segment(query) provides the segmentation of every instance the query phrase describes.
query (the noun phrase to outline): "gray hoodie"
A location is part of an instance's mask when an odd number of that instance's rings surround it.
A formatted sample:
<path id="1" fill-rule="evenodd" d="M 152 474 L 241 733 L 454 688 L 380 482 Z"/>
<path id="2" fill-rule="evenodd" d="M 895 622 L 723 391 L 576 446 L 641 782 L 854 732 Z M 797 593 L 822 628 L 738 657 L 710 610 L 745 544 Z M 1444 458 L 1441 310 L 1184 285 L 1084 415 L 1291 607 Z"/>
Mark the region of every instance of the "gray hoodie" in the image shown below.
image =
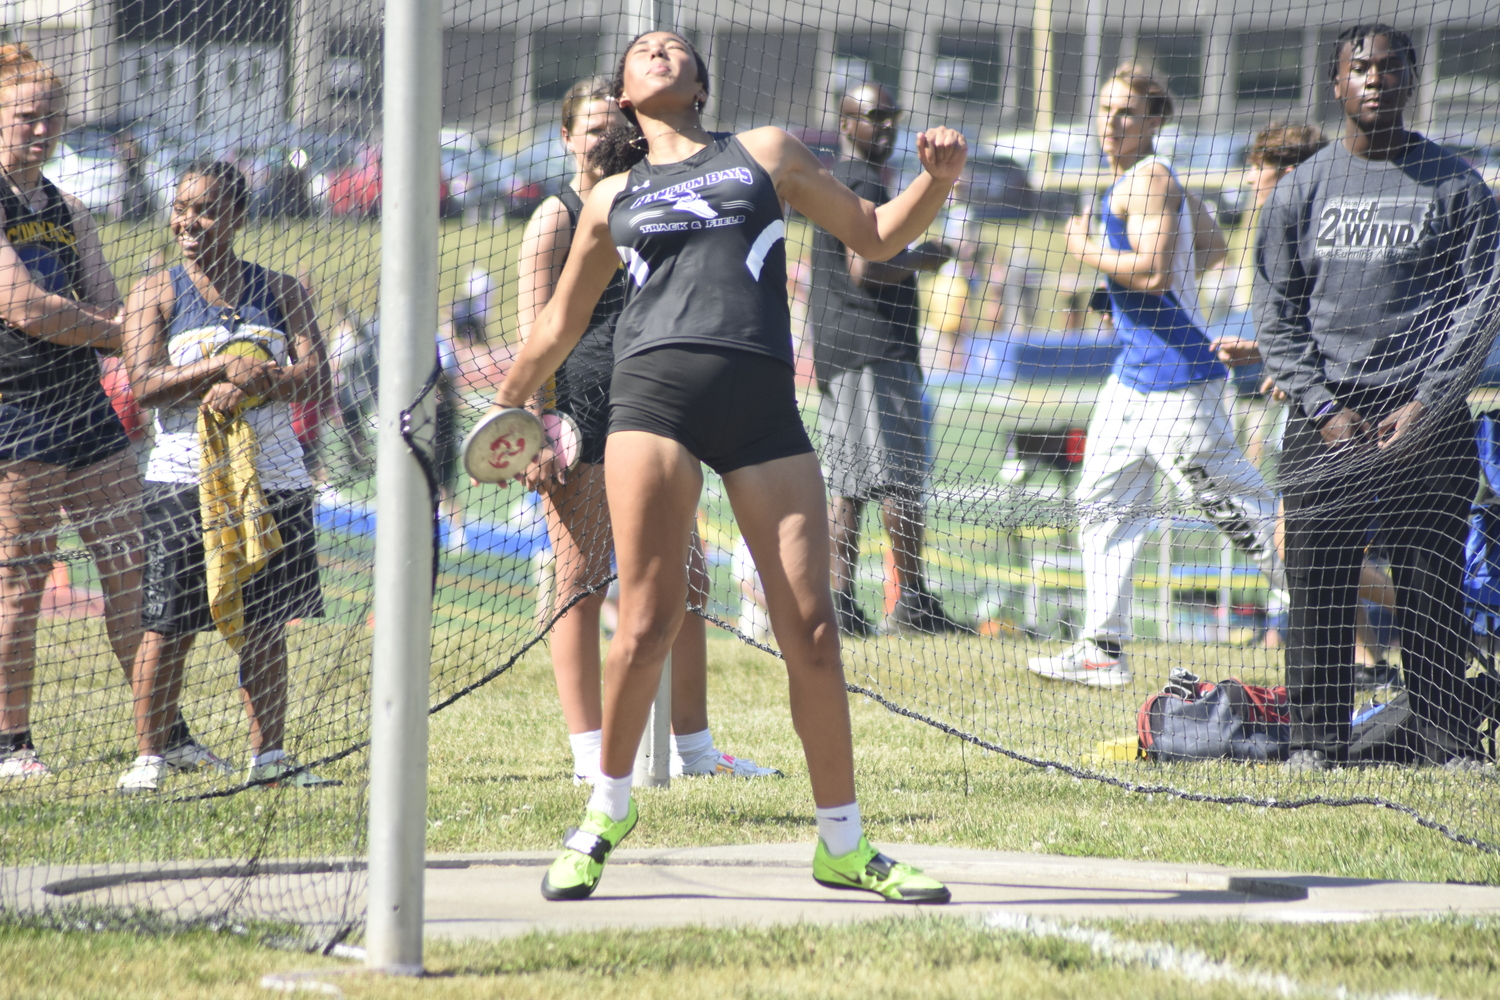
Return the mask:
<path id="1" fill-rule="evenodd" d="M 1255 241 L 1254 318 L 1266 370 L 1308 417 L 1335 399 L 1376 420 L 1415 398 L 1431 409 L 1446 409 L 1465 398 L 1493 339 L 1497 317 L 1497 208 L 1493 194 L 1474 170 L 1430 141 L 1414 134 L 1404 153 L 1386 162 L 1354 157 L 1336 140 L 1279 182 L 1262 212 Z"/>

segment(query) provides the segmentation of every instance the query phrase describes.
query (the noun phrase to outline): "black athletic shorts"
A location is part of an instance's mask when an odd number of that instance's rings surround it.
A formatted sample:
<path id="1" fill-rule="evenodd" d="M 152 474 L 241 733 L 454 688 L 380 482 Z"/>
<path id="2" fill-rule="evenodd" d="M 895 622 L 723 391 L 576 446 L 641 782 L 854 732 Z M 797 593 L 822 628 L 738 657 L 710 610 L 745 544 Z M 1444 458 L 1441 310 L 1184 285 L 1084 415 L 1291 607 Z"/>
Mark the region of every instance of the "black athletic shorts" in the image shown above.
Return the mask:
<path id="1" fill-rule="evenodd" d="M 108 397 L 100 389 L 81 400 L 0 402 L 0 461 L 31 460 L 64 467 L 76 471 L 98 463 L 127 448 L 129 441 Z"/>
<path id="2" fill-rule="evenodd" d="M 174 483 L 146 482 L 143 531 L 147 555 L 143 583 L 144 602 L 142 628 L 159 634 L 177 635 L 214 629 L 208 599 L 202 525 L 197 486 Z M 264 568 L 241 587 L 247 625 L 284 624 L 295 619 L 321 617 L 324 612 L 319 576 L 311 490 L 277 491 L 266 492 L 283 544 Z"/>
<path id="3" fill-rule="evenodd" d="M 741 350 L 695 345 L 663 346 L 628 357 L 616 364 L 612 382 L 609 431 L 613 433 L 630 430 L 644 431 L 677 440 L 694 456 L 721 475 L 737 469 L 814 451 L 796 403 L 793 368 L 777 358 Z"/>
<path id="4" fill-rule="evenodd" d="M 580 438 L 579 461 L 593 464 L 601 464 L 604 460 L 605 443 L 609 430 L 610 413 L 611 373 L 610 367 L 591 363 L 592 359 L 579 359 L 575 352 L 558 371 L 556 376 L 554 408 L 572 418 L 578 427 Z"/>

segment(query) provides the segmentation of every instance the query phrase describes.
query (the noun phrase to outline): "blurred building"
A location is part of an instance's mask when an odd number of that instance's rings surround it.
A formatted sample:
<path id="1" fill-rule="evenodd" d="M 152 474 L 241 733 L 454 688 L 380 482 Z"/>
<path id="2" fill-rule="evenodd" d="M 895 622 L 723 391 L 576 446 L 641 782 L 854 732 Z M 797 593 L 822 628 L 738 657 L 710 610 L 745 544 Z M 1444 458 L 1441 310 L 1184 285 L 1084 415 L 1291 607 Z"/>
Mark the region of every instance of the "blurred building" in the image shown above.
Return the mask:
<path id="1" fill-rule="evenodd" d="M 917 123 L 936 120 L 991 127 L 1033 128 L 1082 122 L 1101 74 L 1128 58 L 1155 64 L 1181 99 L 1184 126 L 1202 131 L 1241 129 L 1275 116 L 1301 120 L 1331 117 L 1322 64 L 1327 43 L 1346 23 L 1383 18 L 1412 31 L 1423 54 L 1418 122 L 1481 129 L 1500 122 L 1500 10 L 1481 0 L 1440 0 L 1420 5 L 1381 0 L 1292 7 L 1279 0 L 1034 0 L 1035 6 L 1010 6 L 964 0 L 836 0 L 763 4 L 710 0 L 673 5 L 661 0 L 445 0 L 444 120 L 447 124 L 495 133 L 513 132 L 554 116 L 556 102 L 574 78 L 610 70 L 631 30 L 653 19 L 675 23 L 703 49 L 715 80 L 709 113 L 723 127 L 771 123 L 827 128 L 834 124 L 834 102 L 846 83 L 873 78 L 897 90 Z M 74 112 L 94 121 L 149 118 L 209 126 L 232 118 L 241 131 L 290 120 L 317 127 L 368 127 L 377 120 L 380 97 L 381 3 L 362 0 L 12 0 L 0 8 L 9 37 L 26 40 L 71 76 Z"/>

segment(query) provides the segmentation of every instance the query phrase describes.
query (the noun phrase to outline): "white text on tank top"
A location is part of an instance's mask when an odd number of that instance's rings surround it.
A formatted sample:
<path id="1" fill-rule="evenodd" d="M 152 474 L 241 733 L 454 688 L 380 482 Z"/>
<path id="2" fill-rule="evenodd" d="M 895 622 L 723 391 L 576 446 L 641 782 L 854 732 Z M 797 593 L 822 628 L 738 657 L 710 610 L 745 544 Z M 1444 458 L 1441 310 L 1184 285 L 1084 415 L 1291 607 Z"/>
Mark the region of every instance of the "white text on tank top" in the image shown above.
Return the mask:
<path id="1" fill-rule="evenodd" d="M 256 433 L 259 449 L 255 462 L 263 489 L 292 490 L 312 486 L 303 458 L 303 450 L 293 430 L 289 403 L 274 400 L 245 412 L 245 418 Z M 146 473 L 146 481 L 196 484 L 201 480 L 201 449 L 197 427 L 197 399 L 175 407 L 158 409 L 156 417 L 156 433 Z M 181 367 L 214 355 L 231 340 L 252 339 L 266 344 L 279 367 L 287 364 L 290 358 L 286 332 L 265 326 L 241 323 L 232 330 L 224 325 L 197 327 L 171 337 L 167 346 L 171 364 Z"/>
<path id="2" fill-rule="evenodd" d="M 733 135 L 716 135 L 713 143 L 681 163 L 653 166 L 644 162 L 633 168 L 625 190 L 615 197 L 610 212 L 610 230 L 629 277 L 625 307 L 615 328 L 615 360 L 667 344 L 701 344 L 757 352 L 791 363 L 790 315 L 786 292 L 785 224 L 782 205 L 770 177 Z"/>

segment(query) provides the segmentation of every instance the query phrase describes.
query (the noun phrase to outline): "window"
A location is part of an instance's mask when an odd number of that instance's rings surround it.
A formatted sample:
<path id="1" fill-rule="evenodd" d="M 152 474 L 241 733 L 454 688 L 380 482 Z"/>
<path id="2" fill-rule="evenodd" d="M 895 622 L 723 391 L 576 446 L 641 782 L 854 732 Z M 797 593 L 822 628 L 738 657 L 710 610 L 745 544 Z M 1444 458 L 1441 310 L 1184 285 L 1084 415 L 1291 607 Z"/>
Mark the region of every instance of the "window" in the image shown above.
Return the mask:
<path id="1" fill-rule="evenodd" d="M 1188 99 L 1199 99 L 1202 95 L 1203 57 L 1203 37 L 1198 34 L 1143 34 L 1138 37 L 1136 60 L 1154 67 L 1154 71 L 1166 77 L 1169 89 L 1178 97 Z"/>
<path id="2" fill-rule="evenodd" d="M 1236 95 L 1241 101 L 1273 100 L 1299 100 L 1302 95 L 1302 31 L 1294 30 L 1247 31 L 1234 37 L 1236 68 Z"/>
<path id="3" fill-rule="evenodd" d="M 544 103 L 560 101 L 576 81 L 597 73 L 601 40 L 598 25 L 590 23 L 579 24 L 575 23 L 565 27 L 561 26 L 544 30 L 533 36 L 532 61 L 532 88 L 536 101 Z"/>
<path id="4" fill-rule="evenodd" d="M 832 98 L 837 99 L 850 88 L 864 82 L 883 84 L 899 100 L 903 45 L 903 36 L 899 33 L 864 30 L 837 35 L 829 91 Z"/>
<path id="5" fill-rule="evenodd" d="M 932 95 L 941 98 L 985 102 L 993 102 L 999 99 L 1000 85 L 1003 78 L 999 39 L 992 35 L 944 35 L 939 37 L 938 56 L 932 68 Z"/>
<path id="6" fill-rule="evenodd" d="M 1438 78 L 1470 77 L 1486 81 L 1500 82 L 1500 28 L 1442 28 L 1438 34 Z"/>

